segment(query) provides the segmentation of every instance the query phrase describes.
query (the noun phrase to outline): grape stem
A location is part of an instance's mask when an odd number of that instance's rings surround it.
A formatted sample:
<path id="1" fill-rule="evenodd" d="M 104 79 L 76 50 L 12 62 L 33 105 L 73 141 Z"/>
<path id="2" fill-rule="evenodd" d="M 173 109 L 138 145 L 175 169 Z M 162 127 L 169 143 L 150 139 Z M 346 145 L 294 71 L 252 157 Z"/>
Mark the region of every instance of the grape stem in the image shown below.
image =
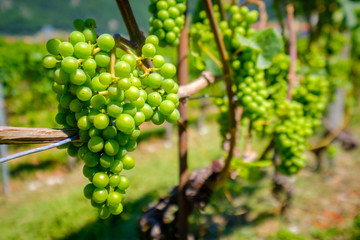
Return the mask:
<path id="1" fill-rule="evenodd" d="M 98 47 L 94 49 L 92 55 L 94 55 L 102 50 Z"/>
<path id="2" fill-rule="evenodd" d="M 266 25 L 268 19 L 268 15 L 266 9 L 266 5 L 264 1 L 258 0 L 248 0 L 241 4 L 241 6 L 243 6 L 249 4 L 253 4 L 258 6 L 260 14 L 259 29 L 263 29 L 267 26 Z"/>
<path id="3" fill-rule="evenodd" d="M 234 99 L 234 93 L 232 89 L 232 83 L 233 83 L 231 67 L 229 61 L 229 57 L 219 29 L 219 27 L 214 14 L 212 0 L 202 0 L 203 4 L 205 10 L 210 23 L 210 25 L 214 34 L 218 50 L 219 51 L 223 68 L 223 75 L 226 85 L 226 89 L 229 101 L 228 100 L 229 108 L 228 114 L 229 120 L 229 136 L 230 134 L 229 143 L 229 147 L 228 154 L 225 160 L 225 164 L 220 173 L 220 181 L 228 179 L 229 174 L 229 170 L 231 161 L 233 157 L 236 141 L 236 134 L 237 130 L 235 114 L 236 108 L 236 103 Z"/>

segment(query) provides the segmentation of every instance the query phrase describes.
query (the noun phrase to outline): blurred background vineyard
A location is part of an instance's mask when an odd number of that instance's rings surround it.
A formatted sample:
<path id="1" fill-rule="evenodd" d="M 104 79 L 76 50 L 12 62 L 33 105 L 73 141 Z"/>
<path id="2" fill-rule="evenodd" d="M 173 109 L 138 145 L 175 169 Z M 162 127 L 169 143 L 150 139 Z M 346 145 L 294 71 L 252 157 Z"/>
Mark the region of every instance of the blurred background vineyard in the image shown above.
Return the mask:
<path id="1" fill-rule="evenodd" d="M 137 239 L 136 223 L 143 207 L 165 193 L 177 183 L 177 148 L 176 129 L 171 127 L 158 127 L 147 125 L 135 156 L 139 161 L 136 168 L 129 176 L 133 184 L 125 204 L 124 214 L 106 221 L 98 220 L 96 210 L 91 209 L 82 195 L 82 187 L 86 182 L 81 173 L 81 163 L 67 157 L 66 151 L 56 149 L 24 157 L 10 162 L 10 195 L 6 197 L 0 194 L 0 239 Z M 270 192 L 271 180 L 265 179 L 254 184 L 241 180 L 230 181 L 225 188 L 217 191 L 208 207 L 202 212 L 196 212 L 191 217 L 192 231 L 201 239 L 360 239 L 360 174 L 360 149 L 344 152 L 335 145 L 336 150 L 335 167 L 326 167 L 322 172 L 314 174 L 315 163 L 314 157 L 310 152 L 308 166 L 294 181 L 299 190 L 287 218 L 282 220 L 276 213 L 276 203 Z M 57 104 L 55 95 L 52 91 L 52 72 L 43 70 L 41 61 L 46 52 L 45 43 L 49 38 L 57 37 L 64 40 L 72 29 L 72 21 L 76 18 L 85 19 L 89 17 L 96 19 L 98 32 L 119 33 L 127 36 L 126 30 L 114 1 L 76 0 L 57 1 L 39 0 L 0 0 L 0 81 L 3 85 L 6 104 L 7 126 L 58 128 L 54 119 Z M 216 120 L 217 109 L 210 106 L 212 100 L 190 101 L 190 170 L 206 166 L 213 160 L 222 155 Z M 132 0 L 131 3 L 141 29 L 147 32 L 150 15 L 147 8 L 148 0 Z M 266 0 L 270 24 L 279 28 L 276 22 L 276 13 L 273 8 L 274 1 Z M 356 111 L 349 128 L 356 136 L 360 136 L 359 116 Z M 168 48 L 159 51 L 165 53 L 169 61 L 176 63 L 176 50 Z M 12 146 L 9 152 L 13 153 L 33 147 L 28 145 Z M 302 31 L 299 35 L 307 35 L 307 28 L 303 21 L 298 23 Z M 339 74 L 349 65 L 346 61 L 336 69 Z M 189 1 L 190 12 L 195 9 L 196 1 Z M 262 140 L 256 137 L 253 141 L 255 148 Z M 190 76 L 194 79 L 200 73 L 193 71 Z M 354 17 L 351 21 L 353 28 L 357 23 Z M 345 44 L 350 49 L 350 36 Z M 350 3 L 345 11 L 353 11 Z M 233 191 L 237 192 L 233 196 L 228 192 Z M 298 8 L 299 12 L 309 10 Z M 311 1 L 307 1 L 311 10 Z"/>

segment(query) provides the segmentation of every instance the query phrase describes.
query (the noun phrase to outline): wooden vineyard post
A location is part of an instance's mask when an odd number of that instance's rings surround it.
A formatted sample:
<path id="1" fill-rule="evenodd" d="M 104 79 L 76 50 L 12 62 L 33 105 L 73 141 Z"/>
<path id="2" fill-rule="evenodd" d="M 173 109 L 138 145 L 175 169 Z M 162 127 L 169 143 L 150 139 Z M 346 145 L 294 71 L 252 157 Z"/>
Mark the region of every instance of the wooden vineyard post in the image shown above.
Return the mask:
<path id="1" fill-rule="evenodd" d="M 5 126 L 6 124 L 6 117 L 5 104 L 5 100 L 3 92 L 3 85 L 4 84 L 0 83 L 0 126 Z M 4 195 L 8 195 L 9 193 L 9 185 L 8 187 L 9 181 L 9 172 L 8 167 L 6 162 L 5 162 L 1 164 L 2 171 L 2 175 L 3 191 Z M 1 158 L 6 156 L 7 152 L 8 146 L 4 144 L 0 144 L 0 156 Z"/>
<path id="2" fill-rule="evenodd" d="M 188 135 L 187 131 L 188 117 L 188 98 L 180 99 L 179 110 L 181 116 L 178 124 L 179 138 L 179 187 L 178 203 L 179 209 L 178 214 L 179 214 L 177 226 L 178 230 L 178 238 L 181 240 L 186 240 L 188 235 L 188 223 L 189 207 L 186 198 L 184 189 L 188 179 L 187 153 L 188 147 Z M 185 25 L 182 31 L 181 30 L 180 40 L 178 48 L 178 75 L 179 86 L 187 85 L 188 81 L 188 77 L 189 73 L 188 68 L 188 46 L 189 48 L 188 30 L 189 22 L 186 13 L 185 18 Z"/>

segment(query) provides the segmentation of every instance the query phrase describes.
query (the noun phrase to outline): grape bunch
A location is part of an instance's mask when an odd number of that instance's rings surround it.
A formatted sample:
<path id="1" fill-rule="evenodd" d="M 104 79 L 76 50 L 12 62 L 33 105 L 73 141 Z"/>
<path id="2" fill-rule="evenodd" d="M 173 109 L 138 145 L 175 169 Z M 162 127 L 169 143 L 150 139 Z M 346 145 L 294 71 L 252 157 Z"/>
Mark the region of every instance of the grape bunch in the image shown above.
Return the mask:
<path id="1" fill-rule="evenodd" d="M 154 15 L 149 20 L 150 29 L 148 33 L 157 36 L 160 41 L 160 45 L 169 45 L 173 46 L 178 45 L 180 33 L 185 23 L 185 18 L 184 14 L 186 10 L 186 0 L 151 0 L 151 4 L 149 6 L 149 12 Z"/>
<path id="2" fill-rule="evenodd" d="M 124 175 L 122 170 L 131 170 L 135 165 L 134 157 L 128 154 L 136 149 L 140 131 L 139 126 L 146 121 L 151 121 L 156 125 L 162 124 L 165 120 L 171 123 L 176 123 L 180 116 L 177 107 L 179 103 L 177 83 L 172 79 L 176 73 L 176 67 L 170 63 L 166 63 L 164 57 L 155 53 L 159 42 L 158 38 L 152 35 L 147 38 L 142 48 L 142 55 L 138 56 L 108 34 L 97 35 L 94 29 L 97 23 L 91 19 L 84 20 L 74 20 L 75 31 L 70 34 L 68 41 L 61 41 L 57 39 L 50 39 L 45 46 L 50 54 L 43 59 L 43 65 L 47 68 L 55 68 L 53 88 L 59 103 L 58 112 L 55 118 L 57 123 L 62 125 L 66 128 L 78 128 L 80 141 L 71 143 L 66 146 L 69 156 L 78 157 L 84 161 L 83 175 L 91 181 L 84 189 L 84 196 L 91 200 L 91 205 L 98 208 L 100 218 L 104 219 L 110 216 L 120 214 L 123 209 L 122 201 L 130 184 L 129 179 Z M 154 68 L 149 68 L 144 65 L 145 60 L 151 60 Z M 118 47 L 124 50 L 123 54 L 119 51 Z"/>
<path id="3" fill-rule="evenodd" d="M 293 99 L 303 105 L 304 114 L 308 119 L 311 123 L 312 127 L 315 128 L 321 125 L 321 119 L 326 108 L 328 102 L 329 90 L 329 83 L 327 79 L 323 75 L 317 74 L 310 74 L 305 76 L 305 77 L 298 87 L 294 88 L 292 94 Z"/>
<path id="4" fill-rule="evenodd" d="M 277 149 L 281 160 L 278 168 L 283 174 L 290 175 L 295 174 L 305 166 L 306 159 L 304 153 L 306 148 L 307 138 L 313 134 L 311 122 L 309 122 L 304 116 L 303 105 L 295 101 L 285 100 L 276 105 L 276 114 L 279 118 L 280 121 L 278 121 L 275 127 L 275 137 L 276 149 Z"/>
<path id="5" fill-rule="evenodd" d="M 259 52 L 256 50 L 242 45 L 238 35 L 247 38 L 251 37 L 255 30 L 251 28 L 252 24 L 257 21 L 258 16 L 258 12 L 254 10 L 249 11 L 249 9 L 245 6 L 239 7 L 236 5 L 231 5 L 229 9 L 230 17 L 227 22 L 223 20 L 220 24 L 220 28 L 224 35 L 224 39 L 228 50 L 233 57 L 231 61 L 236 88 L 236 95 L 238 99 L 238 104 L 244 107 L 244 116 L 245 116 L 253 120 L 260 119 L 266 119 L 268 116 L 268 111 L 270 107 L 270 104 L 267 100 L 269 94 L 266 88 L 265 77 L 265 73 L 263 69 L 259 69 L 256 67 L 256 63 Z"/>

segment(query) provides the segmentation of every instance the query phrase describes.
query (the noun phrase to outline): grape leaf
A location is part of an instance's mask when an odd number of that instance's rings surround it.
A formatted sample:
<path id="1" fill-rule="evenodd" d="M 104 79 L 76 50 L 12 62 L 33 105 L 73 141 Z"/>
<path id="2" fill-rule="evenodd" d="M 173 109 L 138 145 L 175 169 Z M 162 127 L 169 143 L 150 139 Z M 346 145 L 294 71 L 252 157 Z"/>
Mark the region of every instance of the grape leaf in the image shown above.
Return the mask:
<path id="1" fill-rule="evenodd" d="M 250 39 L 254 42 L 261 48 L 262 52 L 259 54 L 256 65 L 258 69 L 265 69 L 269 67 L 270 67 L 273 58 L 277 55 L 283 51 L 283 42 L 281 36 L 272 28 L 268 28 L 266 29 L 257 31 Z"/>
<path id="2" fill-rule="evenodd" d="M 256 42 L 249 39 L 245 37 L 238 33 L 236 33 L 235 37 L 236 37 L 239 42 L 240 42 L 242 47 L 246 47 L 250 48 L 254 50 L 261 51 L 261 49 L 259 45 L 258 46 Z"/>

